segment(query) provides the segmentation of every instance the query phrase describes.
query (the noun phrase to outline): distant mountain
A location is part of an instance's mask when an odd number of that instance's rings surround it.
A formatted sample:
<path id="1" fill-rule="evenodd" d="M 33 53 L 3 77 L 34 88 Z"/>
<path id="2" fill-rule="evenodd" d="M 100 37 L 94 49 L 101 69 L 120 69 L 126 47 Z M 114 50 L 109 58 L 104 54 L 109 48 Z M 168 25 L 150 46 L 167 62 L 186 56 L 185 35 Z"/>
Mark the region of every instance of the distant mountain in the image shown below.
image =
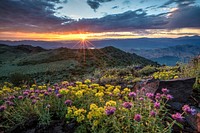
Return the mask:
<path id="1" fill-rule="evenodd" d="M 149 50 L 147 49 L 166 48 L 172 46 L 180 45 L 185 44 L 196 44 L 200 45 L 200 36 L 184 36 L 186 37 L 174 38 L 145 38 L 127 39 L 117 39 L 101 40 L 97 40 L 89 41 L 97 48 L 102 48 L 108 46 L 113 46 L 115 47 L 129 52 L 131 49 L 135 49 L 139 50 L 142 49 Z M 23 41 L 0 41 L 0 43 L 10 45 L 20 45 L 22 44 L 35 46 L 39 46 L 43 48 L 50 49 L 54 49 L 62 47 L 71 48 L 75 46 L 75 44 L 79 41 L 39 41 L 25 40 Z"/>
<path id="2" fill-rule="evenodd" d="M 38 47 L 29 46 L 25 45 L 15 46 L 0 45 L 0 77 L 7 77 L 11 75 L 9 74 L 19 73 L 38 76 L 39 74 L 39 78 L 46 77 L 59 79 L 63 79 L 63 77 L 71 78 L 76 75 L 81 75 L 85 74 L 90 73 L 97 68 L 116 67 L 120 66 L 137 65 L 141 66 L 150 65 L 158 65 L 157 63 L 139 56 L 135 54 L 128 53 L 116 48 L 111 46 L 100 49 L 71 49 L 67 48 L 49 49 L 49 50 Z"/>
<path id="3" fill-rule="evenodd" d="M 159 62 L 161 64 L 171 65 L 175 65 L 177 61 L 178 62 L 187 62 L 192 58 L 200 54 L 200 45 L 193 45 L 188 44 L 184 45 L 179 45 L 171 47 L 166 48 L 162 48 L 150 50 L 134 50 L 133 48 L 131 52 L 135 53 L 143 57 Z"/>

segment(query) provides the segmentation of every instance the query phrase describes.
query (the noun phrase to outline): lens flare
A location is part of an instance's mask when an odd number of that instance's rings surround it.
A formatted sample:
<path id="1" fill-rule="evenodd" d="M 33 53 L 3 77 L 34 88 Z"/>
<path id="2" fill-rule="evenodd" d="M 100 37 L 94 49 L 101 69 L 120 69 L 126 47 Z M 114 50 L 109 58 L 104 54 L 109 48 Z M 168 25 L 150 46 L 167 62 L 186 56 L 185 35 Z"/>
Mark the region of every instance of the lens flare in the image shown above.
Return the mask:
<path id="1" fill-rule="evenodd" d="M 85 41 L 87 37 L 85 34 L 80 34 L 80 39 L 82 39 L 82 41 Z"/>

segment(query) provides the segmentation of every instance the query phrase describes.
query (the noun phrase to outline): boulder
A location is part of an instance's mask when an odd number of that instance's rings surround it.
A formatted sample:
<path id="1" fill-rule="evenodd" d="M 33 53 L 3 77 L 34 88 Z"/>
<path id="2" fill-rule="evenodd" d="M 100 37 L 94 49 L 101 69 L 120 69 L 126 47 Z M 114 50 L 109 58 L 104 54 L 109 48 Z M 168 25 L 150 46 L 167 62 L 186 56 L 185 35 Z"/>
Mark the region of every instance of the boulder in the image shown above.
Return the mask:
<path id="1" fill-rule="evenodd" d="M 188 78 L 186 79 L 182 79 L 166 80 L 161 80 L 159 83 L 158 89 L 154 92 L 156 93 L 160 93 L 162 92 L 162 88 L 166 88 L 168 89 L 170 94 L 174 97 L 172 101 L 173 102 L 187 103 L 188 100 L 191 95 L 192 95 L 193 91 L 193 86 L 195 82 L 195 78 Z"/>

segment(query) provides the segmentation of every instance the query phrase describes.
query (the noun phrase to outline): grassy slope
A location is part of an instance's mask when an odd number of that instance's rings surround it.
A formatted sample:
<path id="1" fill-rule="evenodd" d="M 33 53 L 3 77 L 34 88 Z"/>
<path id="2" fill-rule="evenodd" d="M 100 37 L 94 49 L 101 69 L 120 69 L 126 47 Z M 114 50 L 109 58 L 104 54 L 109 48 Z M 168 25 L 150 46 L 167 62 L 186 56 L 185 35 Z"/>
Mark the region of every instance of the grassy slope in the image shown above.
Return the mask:
<path id="1" fill-rule="evenodd" d="M 53 76 L 63 75 L 63 73 L 67 73 L 67 77 L 74 75 L 79 74 L 81 75 L 92 71 L 96 68 L 115 67 L 119 66 L 138 65 L 143 65 L 141 66 L 150 65 L 157 65 L 156 63 L 134 54 L 127 53 L 123 51 L 113 47 L 106 47 L 102 49 L 94 49 L 86 50 L 84 55 L 83 50 L 72 49 L 62 48 L 50 50 L 45 50 L 41 48 L 32 47 L 28 46 L 21 46 L 16 47 L 12 46 L 0 45 L 0 77 L 4 76 L 6 77 L 13 73 L 34 74 L 46 74 L 50 75 L 53 73 L 58 73 Z M 60 77 L 63 78 L 63 76 Z"/>

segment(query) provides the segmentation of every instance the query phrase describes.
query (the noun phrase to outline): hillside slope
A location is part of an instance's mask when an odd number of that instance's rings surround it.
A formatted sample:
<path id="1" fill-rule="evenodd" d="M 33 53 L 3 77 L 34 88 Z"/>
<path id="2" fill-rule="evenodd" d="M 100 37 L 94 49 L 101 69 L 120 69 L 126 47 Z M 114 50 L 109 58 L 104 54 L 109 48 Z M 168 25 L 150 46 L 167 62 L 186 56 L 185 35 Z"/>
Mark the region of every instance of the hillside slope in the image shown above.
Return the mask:
<path id="1" fill-rule="evenodd" d="M 135 54 L 131 54 L 110 46 L 111 47 L 107 47 L 100 49 L 73 49 L 63 48 L 47 50 L 38 47 L 26 46 L 12 46 L 0 45 L 0 57 L 4 57 L 0 59 L 0 77 L 8 77 L 12 74 L 16 73 L 20 73 L 36 77 L 50 77 L 54 76 L 55 80 L 56 78 L 60 79 L 64 77 L 68 78 L 70 77 L 74 77 L 77 75 L 81 75 L 86 74 L 91 72 L 97 68 L 105 69 L 107 67 L 115 67 L 133 65 L 145 66 L 148 65 L 159 65 L 152 61 L 139 56 Z"/>

